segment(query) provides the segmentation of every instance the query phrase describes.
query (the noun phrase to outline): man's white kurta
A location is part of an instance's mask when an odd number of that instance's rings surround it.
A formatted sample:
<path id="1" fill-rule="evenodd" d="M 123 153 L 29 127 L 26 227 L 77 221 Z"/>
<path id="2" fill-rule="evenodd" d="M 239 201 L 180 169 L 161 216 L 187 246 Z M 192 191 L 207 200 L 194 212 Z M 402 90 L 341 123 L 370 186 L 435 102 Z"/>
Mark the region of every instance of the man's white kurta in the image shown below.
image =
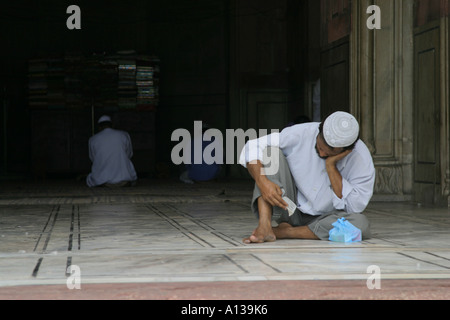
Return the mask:
<path id="1" fill-rule="evenodd" d="M 246 167 L 249 162 L 256 160 L 262 161 L 263 150 L 269 146 L 280 148 L 286 158 L 297 188 L 297 206 L 304 213 L 312 215 L 319 215 L 338 210 L 343 210 L 349 213 L 362 213 L 367 206 L 373 194 L 375 178 L 375 170 L 370 152 L 364 143 L 360 139 L 356 144 L 354 150 L 347 156 L 337 163 L 337 168 L 343 177 L 343 199 L 338 198 L 332 189 L 325 165 L 325 160 L 320 158 L 315 148 L 317 135 L 319 134 L 319 123 L 307 123 L 286 128 L 280 133 L 276 133 L 248 142 L 242 151 L 240 157 L 240 164 Z"/>
<path id="2" fill-rule="evenodd" d="M 92 170 L 87 179 L 87 185 L 91 187 L 98 186 L 107 183 L 113 184 L 125 181 L 133 181 L 137 180 L 137 175 L 134 167 L 130 159 L 133 154 L 131 139 L 128 133 L 124 131 L 117 130 L 110 128 L 106 128 L 89 139 L 89 155 L 92 162 Z"/>

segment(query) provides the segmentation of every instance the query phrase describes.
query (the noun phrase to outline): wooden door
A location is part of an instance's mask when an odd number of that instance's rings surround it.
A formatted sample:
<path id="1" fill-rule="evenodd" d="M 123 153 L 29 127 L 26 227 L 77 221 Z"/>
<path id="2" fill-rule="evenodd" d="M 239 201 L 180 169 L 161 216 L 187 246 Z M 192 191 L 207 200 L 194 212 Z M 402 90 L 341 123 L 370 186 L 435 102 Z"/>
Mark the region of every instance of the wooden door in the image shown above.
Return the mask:
<path id="1" fill-rule="evenodd" d="M 321 119 L 323 120 L 330 114 L 336 111 L 350 111 L 350 42 L 352 1 L 348 0 L 321 0 L 321 68 L 320 72 L 321 88 Z"/>
<path id="2" fill-rule="evenodd" d="M 343 111 L 350 112 L 350 100 L 349 89 L 350 85 L 349 78 L 350 77 L 349 73 L 350 69 L 349 62 L 349 43 L 347 37 L 343 41 L 339 41 L 329 48 L 322 52 L 321 85 L 321 119 L 323 120 L 332 113 L 338 111 Z"/>
<path id="3" fill-rule="evenodd" d="M 414 61 L 415 67 L 414 90 L 414 98 L 415 102 L 414 111 L 414 167 L 415 197 L 417 202 L 434 203 L 439 195 L 440 185 L 439 175 L 440 171 L 440 85 L 440 42 L 439 44 L 440 30 L 437 23 L 435 26 L 429 25 L 417 29 L 415 32 L 415 46 Z"/>

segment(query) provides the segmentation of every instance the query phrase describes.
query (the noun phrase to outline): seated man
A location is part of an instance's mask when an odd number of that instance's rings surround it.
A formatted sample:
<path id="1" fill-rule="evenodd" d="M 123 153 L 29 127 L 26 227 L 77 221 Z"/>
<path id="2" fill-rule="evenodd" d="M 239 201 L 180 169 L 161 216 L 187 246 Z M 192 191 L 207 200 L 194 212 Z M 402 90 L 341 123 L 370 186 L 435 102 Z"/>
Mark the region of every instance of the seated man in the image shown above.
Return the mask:
<path id="1" fill-rule="evenodd" d="M 201 163 L 195 163 L 195 145 L 200 145 L 202 146 L 201 150 L 202 154 L 207 147 L 214 141 L 214 137 L 210 140 L 203 140 L 203 136 L 209 128 L 208 124 L 203 123 L 202 132 L 202 136 L 198 137 L 195 137 L 190 146 L 191 150 L 191 160 L 190 164 L 186 164 L 184 172 L 180 176 L 180 180 L 185 183 L 191 184 L 195 182 L 204 182 L 213 180 L 217 178 L 221 170 L 221 166 L 217 163 L 207 164 L 202 155 Z M 215 150 L 210 154 L 213 158 L 215 155 Z"/>
<path id="2" fill-rule="evenodd" d="M 255 181 L 252 209 L 259 219 L 259 224 L 250 237 L 243 239 L 244 243 L 258 243 L 274 241 L 278 239 L 303 239 L 328 240 L 332 224 L 342 217 L 361 230 L 363 239 L 370 237 L 369 220 L 362 214 L 372 197 L 375 178 L 375 171 L 371 155 L 365 144 L 359 138 L 359 124 L 353 116 L 344 112 L 335 112 L 322 123 L 306 123 L 286 128 L 281 133 L 277 133 L 248 142 L 241 153 L 240 164 L 246 167 Z M 272 165 L 276 162 L 278 170 L 272 175 L 265 175 L 268 152 L 272 154 L 270 160 Z M 297 207 L 291 215 L 287 210 L 288 204 L 282 197 L 286 197 L 294 202 Z M 278 226 L 273 228 L 271 224 L 272 216 L 277 218 Z"/>
<path id="3" fill-rule="evenodd" d="M 133 152 L 130 136 L 126 131 L 117 130 L 112 128 L 112 122 L 110 116 L 102 116 L 98 121 L 100 132 L 93 136 L 89 140 L 89 156 L 92 162 L 92 171 L 87 177 L 87 184 L 89 187 L 102 186 L 122 186 L 133 185 L 137 179 L 137 175 L 131 159 Z"/>

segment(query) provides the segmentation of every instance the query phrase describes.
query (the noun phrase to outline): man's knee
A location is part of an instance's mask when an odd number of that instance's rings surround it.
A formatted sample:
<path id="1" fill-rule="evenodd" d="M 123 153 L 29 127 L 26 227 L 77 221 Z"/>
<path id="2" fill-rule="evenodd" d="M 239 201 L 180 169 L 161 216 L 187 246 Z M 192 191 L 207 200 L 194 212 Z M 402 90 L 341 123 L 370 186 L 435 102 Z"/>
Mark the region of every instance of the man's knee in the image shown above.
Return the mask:
<path id="1" fill-rule="evenodd" d="M 365 240 L 371 238 L 370 227 L 370 223 L 368 219 L 365 215 L 361 214 L 347 214 L 331 214 L 324 217 L 320 217 L 312 222 L 308 226 L 311 230 L 317 237 L 323 240 L 328 240 L 329 236 L 329 231 L 334 228 L 333 224 L 340 218 L 344 218 L 353 225 L 361 231 L 362 239 Z"/>
<path id="2" fill-rule="evenodd" d="M 370 226 L 370 222 L 368 218 L 363 214 L 352 214 L 345 218 L 352 224 L 356 227 L 361 230 L 362 238 L 363 240 L 371 238 Z"/>

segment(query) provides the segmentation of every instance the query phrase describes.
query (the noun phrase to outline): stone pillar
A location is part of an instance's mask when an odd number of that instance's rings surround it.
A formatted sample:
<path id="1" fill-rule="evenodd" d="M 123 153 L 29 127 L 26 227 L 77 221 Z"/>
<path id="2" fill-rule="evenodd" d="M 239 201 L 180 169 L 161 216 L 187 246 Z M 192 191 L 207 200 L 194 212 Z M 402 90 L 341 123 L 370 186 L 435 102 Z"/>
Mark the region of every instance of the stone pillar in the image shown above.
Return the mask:
<path id="1" fill-rule="evenodd" d="M 410 200 L 413 186 L 412 174 L 413 134 L 412 130 L 413 96 L 413 1 L 403 0 L 394 1 L 388 0 L 378 0 L 372 1 L 362 0 L 353 2 L 352 15 L 351 58 L 352 63 L 351 80 L 351 110 L 357 117 L 361 124 L 361 137 L 372 152 L 377 174 L 374 199 L 385 200 Z M 366 23 L 370 15 L 366 12 L 369 5 L 378 5 L 381 10 L 381 29 L 368 30 Z"/>
<path id="2" fill-rule="evenodd" d="M 448 207 L 450 207 L 450 78 L 449 80 L 450 74 L 450 26 L 448 14 L 441 17 L 440 30 L 441 35 L 440 39 L 441 57 L 441 131 L 441 180 L 443 201 L 447 202 Z"/>

